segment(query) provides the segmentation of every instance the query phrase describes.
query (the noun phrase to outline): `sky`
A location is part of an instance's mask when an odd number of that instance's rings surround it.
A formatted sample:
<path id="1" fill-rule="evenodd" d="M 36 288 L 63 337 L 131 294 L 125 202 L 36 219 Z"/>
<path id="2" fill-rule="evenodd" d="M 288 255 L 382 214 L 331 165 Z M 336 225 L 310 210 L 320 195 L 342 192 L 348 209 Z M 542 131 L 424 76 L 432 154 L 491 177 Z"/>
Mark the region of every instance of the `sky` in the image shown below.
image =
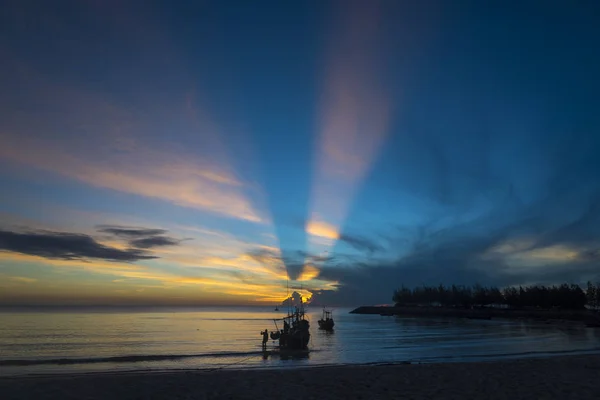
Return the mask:
<path id="1" fill-rule="evenodd" d="M 599 3 L 594 1 L 359 1 L 157 1 L 134 2 L 91 0 L 53 2 L 5 0 L 0 21 L 0 304 L 274 305 L 295 290 L 318 305 L 388 304 L 397 286 L 479 283 L 489 285 L 580 283 L 600 280 L 600 52 Z"/>

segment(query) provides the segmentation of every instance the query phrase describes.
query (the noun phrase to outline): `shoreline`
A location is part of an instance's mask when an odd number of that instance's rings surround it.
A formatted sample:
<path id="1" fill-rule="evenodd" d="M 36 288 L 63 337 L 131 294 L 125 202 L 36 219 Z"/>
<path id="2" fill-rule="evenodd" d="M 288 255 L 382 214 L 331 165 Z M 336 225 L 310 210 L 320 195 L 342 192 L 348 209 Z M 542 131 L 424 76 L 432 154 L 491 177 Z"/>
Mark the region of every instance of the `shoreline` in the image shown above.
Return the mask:
<path id="1" fill-rule="evenodd" d="M 298 370 L 328 368 L 361 367 L 396 366 L 405 365 L 423 365 L 456 364 L 489 363 L 525 360 L 534 360 L 551 358 L 600 356 L 600 347 L 594 349 L 586 350 L 532 352 L 497 354 L 487 354 L 464 356 L 455 356 L 419 359 L 410 359 L 394 361 L 377 361 L 361 363 L 306 364 L 295 366 L 268 365 L 242 366 L 247 359 L 217 366 L 210 367 L 186 368 L 151 368 L 141 369 L 137 368 L 113 370 L 95 370 L 76 372 L 40 372 L 0 375 L 0 381 L 4 379 L 39 378 L 61 377 L 65 376 L 76 377 L 80 376 L 126 374 L 133 375 L 187 373 L 213 373 L 217 371 L 255 371 Z M 86 365 L 86 363 L 79 364 L 74 362 L 69 364 L 44 364 L 53 366 L 70 365 Z M 7 365 L 11 368 L 26 368 L 26 366 L 16 365 Z"/>
<path id="2" fill-rule="evenodd" d="M 304 368 L 256 369 L 186 370 L 146 372 L 140 371 L 124 372 L 114 371 L 68 375 L 0 377 L 0 390 L 3 399 L 15 399 L 34 398 L 38 399 L 69 398 L 101 399 L 110 398 L 114 400 L 143 398 L 174 399 L 203 398 L 207 399 L 254 398 L 266 396 L 280 398 L 378 398 L 483 398 L 498 399 L 555 398 L 596 398 L 600 386 L 597 382 L 600 375 L 600 355 L 589 354 L 489 361 L 411 364 L 310 366 Z"/>
<path id="3" fill-rule="evenodd" d="M 443 317 L 456 318 L 489 319 L 496 318 L 518 320 L 527 320 L 561 322 L 579 322 L 588 325 L 600 326 L 600 315 L 590 310 L 548 310 L 481 308 L 469 309 L 426 306 L 421 307 L 417 306 L 412 307 L 408 306 L 360 306 L 349 312 L 353 314 L 377 315 L 386 316 L 415 317 Z"/>

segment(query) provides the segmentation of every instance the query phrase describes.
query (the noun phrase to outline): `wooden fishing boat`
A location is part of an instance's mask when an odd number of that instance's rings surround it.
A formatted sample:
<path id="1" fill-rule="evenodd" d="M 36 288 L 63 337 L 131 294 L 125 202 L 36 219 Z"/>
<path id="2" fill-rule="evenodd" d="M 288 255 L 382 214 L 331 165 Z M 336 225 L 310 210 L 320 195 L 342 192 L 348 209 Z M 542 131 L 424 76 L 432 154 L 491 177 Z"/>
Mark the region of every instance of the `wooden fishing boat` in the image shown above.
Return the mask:
<path id="1" fill-rule="evenodd" d="M 332 317 L 332 312 L 327 310 L 323 309 L 323 313 L 322 318 L 318 320 L 319 327 L 320 329 L 329 331 L 333 330 L 334 325 L 334 321 Z"/>
<path id="2" fill-rule="evenodd" d="M 307 349 L 310 339 L 309 322 L 305 317 L 305 312 L 302 302 L 298 308 L 297 306 L 293 312 L 289 311 L 287 316 L 280 319 L 274 319 L 276 330 L 270 334 L 272 340 L 278 340 L 280 350 L 303 350 Z M 283 321 L 283 329 L 278 328 L 277 321 Z"/>

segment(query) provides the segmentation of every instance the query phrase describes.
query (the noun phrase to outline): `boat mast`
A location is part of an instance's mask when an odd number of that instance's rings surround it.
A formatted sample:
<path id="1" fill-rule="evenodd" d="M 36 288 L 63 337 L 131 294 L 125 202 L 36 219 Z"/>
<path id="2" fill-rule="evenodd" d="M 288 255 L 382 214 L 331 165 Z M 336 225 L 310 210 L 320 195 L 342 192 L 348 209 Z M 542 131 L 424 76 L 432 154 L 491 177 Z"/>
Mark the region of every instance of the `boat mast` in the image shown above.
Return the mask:
<path id="1" fill-rule="evenodd" d="M 304 309 L 303 306 L 303 298 L 302 293 L 303 289 L 303 285 L 301 282 L 300 295 L 300 310 L 303 314 Z"/>

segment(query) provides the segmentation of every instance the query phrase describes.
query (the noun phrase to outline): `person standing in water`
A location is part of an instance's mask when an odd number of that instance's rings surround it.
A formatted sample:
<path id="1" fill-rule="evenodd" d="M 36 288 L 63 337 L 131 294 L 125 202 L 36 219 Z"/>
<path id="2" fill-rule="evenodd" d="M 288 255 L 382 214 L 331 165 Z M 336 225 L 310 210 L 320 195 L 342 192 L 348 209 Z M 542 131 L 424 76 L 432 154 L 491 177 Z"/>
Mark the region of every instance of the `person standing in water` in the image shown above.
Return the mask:
<path id="1" fill-rule="evenodd" d="M 268 331 L 266 328 L 264 332 L 261 332 L 263 337 L 262 341 L 262 345 L 263 349 L 265 349 L 268 341 Z"/>

